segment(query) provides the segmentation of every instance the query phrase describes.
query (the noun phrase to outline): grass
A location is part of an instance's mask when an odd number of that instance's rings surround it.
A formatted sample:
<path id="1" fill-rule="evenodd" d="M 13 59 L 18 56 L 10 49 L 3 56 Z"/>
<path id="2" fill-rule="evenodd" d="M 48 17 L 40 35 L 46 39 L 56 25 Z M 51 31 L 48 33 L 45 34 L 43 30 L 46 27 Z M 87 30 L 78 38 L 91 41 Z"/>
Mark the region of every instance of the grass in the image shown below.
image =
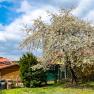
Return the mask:
<path id="1" fill-rule="evenodd" d="M 88 82 L 90 83 L 82 84 L 79 86 L 73 87 L 75 86 L 66 86 L 63 84 L 50 85 L 45 87 L 35 88 L 19 88 L 13 89 L 5 90 L 0 94 L 94 94 L 94 82 Z"/>

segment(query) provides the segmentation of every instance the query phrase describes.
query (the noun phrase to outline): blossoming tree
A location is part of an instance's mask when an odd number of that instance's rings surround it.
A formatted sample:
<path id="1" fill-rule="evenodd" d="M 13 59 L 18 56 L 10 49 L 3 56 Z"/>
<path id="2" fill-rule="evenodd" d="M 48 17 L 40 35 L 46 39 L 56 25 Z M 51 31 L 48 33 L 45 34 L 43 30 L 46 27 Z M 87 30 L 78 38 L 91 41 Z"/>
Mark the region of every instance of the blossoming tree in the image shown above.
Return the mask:
<path id="1" fill-rule="evenodd" d="M 45 62 L 45 66 L 49 61 L 52 62 L 53 62 L 58 59 L 64 58 L 65 63 L 64 61 L 66 67 L 68 67 L 71 73 L 72 81 L 77 82 L 77 76 L 74 70 L 75 68 L 75 67 L 79 66 L 83 63 L 84 59 L 84 54 L 81 52 L 86 48 L 92 49 L 93 52 L 94 50 L 94 26 L 91 24 L 76 17 L 72 15 L 71 11 L 63 10 L 62 12 L 62 10 L 57 13 L 50 13 L 49 17 L 50 16 L 51 17 L 50 22 L 51 23 L 47 23 L 41 20 L 41 18 L 34 20 L 34 23 L 30 28 L 26 27 L 25 30 L 27 31 L 27 35 L 25 39 L 23 41 L 21 45 L 22 47 L 26 47 L 32 49 L 41 48 L 43 51 L 43 56 L 46 63 Z M 94 57 L 94 54 L 93 55 Z"/>

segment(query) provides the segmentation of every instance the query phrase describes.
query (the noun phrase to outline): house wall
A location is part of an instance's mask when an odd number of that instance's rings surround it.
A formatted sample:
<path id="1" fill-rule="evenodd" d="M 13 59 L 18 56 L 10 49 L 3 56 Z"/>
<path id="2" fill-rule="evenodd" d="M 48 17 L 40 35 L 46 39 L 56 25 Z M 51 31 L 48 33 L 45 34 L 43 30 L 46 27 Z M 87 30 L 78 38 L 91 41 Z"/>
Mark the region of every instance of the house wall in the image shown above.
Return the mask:
<path id="1" fill-rule="evenodd" d="M 19 80 L 20 76 L 19 75 L 19 66 L 17 65 L 9 67 L 8 67 L 0 70 L 0 77 L 1 79 L 10 80 Z"/>

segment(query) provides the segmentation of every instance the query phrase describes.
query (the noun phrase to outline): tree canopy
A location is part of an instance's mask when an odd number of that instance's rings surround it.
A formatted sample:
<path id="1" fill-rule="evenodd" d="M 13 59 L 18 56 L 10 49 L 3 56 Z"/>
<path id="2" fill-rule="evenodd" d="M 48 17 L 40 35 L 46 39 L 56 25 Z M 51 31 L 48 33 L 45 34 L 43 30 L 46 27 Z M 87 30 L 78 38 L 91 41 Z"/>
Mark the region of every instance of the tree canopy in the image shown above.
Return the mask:
<path id="1" fill-rule="evenodd" d="M 74 66 L 80 66 L 84 60 L 84 58 L 83 49 L 85 53 L 86 49 L 90 50 L 91 49 L 94 53 L 94 25 L 90 24 L 90 23 L 76 17 L 72 15 L 71 11 L 67 10 L 62 10 L 57 13 L 50 13 L 51 19 L 50 18 L 50 23 L 47 23 L 41 20 L 41 18 L 34 20 L 34 24 L 30 28 L 26 28 L 27 34 L 26 38 L 23 40 L 22 47 L 28 47 L 32 49 L 41 48 L 43 49 L 43 54 L 46 63 L 50 61 L 50 62 L 54 62 L 56 59 L 60 58 L 64 58 L 65 62 L 65 64 L 69 66 L 72 70 Z M 94 54 L 93 52 L 92 55 L 94 58 Z"/>

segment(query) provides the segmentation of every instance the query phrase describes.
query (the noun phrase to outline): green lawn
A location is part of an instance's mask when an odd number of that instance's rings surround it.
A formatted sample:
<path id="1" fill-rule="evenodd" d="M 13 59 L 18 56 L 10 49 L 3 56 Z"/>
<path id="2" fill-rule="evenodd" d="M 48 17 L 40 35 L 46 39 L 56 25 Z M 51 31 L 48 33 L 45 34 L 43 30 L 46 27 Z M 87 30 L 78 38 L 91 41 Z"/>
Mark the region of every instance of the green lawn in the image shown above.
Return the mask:
<path id="1" fill-rule="evenodd" d="M 64 87 L 64 85 L 54 85 L 45 87 L 37 88 L 21 88 L 6 90 L 5 90 L 0 94 L 94 94 L 94 82 L 90 83 L 83 84 L 77 87 Z"/>

